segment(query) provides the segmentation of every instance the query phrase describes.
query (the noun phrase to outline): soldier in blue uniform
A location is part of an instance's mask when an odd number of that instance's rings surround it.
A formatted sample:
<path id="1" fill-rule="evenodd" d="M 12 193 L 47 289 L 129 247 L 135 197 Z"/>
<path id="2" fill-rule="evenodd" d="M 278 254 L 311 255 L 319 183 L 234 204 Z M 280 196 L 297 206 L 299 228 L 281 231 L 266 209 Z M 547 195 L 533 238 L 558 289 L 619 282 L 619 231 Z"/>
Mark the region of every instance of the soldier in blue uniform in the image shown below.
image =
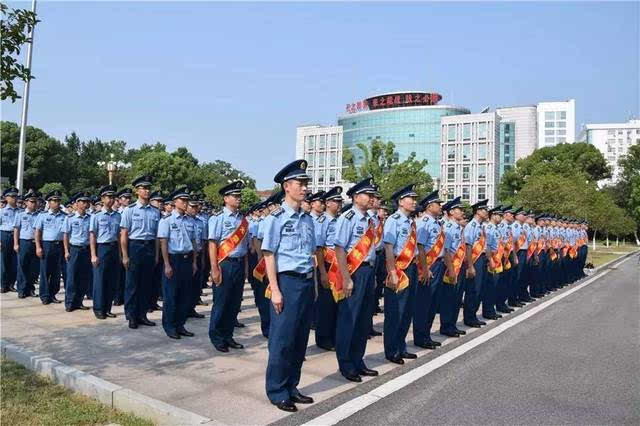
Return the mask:
<path id="1" fill-rule="evenodd" d="M 337 263 L 343 279 L 344 298 L 338 302 L 336 341 L 336 353 L 340 372 L 348 381 L 361 382 L 361 376 L 377 376 L 378 372 L 367 367 L 364 362 L 367 339 L 370 329 L 370 319 L 373 313 L 375 285 L 375 223 L 367 210 L 370 204 L 370 198 L 377 192 L 371 178 L 367 178 L 353 185 L 346 193 L 353 201 L 352 208 L 338 217 L 335 226 L 334 242 Z M 369 247 L 367 252 L 360 253 L 363 258 L 356 270 L 350 270 L 346 257 L 363 238 L 368 238 Z M 368 231 L 373 238 L 364 237 Z"/>
<path id="2" fill-rule="evenodd" d="M 64 255 L 67 262 L 67 274 L 65 284 L 65 311 L 70 312 L 78 309 L 83 310 L 90 309 L 82 304 L 83 297 L 86 293 L 91 273 L 89 242 L 90 223 L 91 217 L 87 212 L 90 200 L 90 193 L 81 191 L 75 194 L 72 198 L 76 211 L 72 216 L 67 216 L 63 225 L 63 231 Z"/>
<path id="3" fill-rule="evenodd" d="M 314 220 L 316 242 L 318 249 L 318 268 L 319 272 L 318 283 L 318 295 L 316 303 L 316 327 L 315 332 L 316 346 L 329 351 L 335 350 L 336 344 L 337 305 L 329 285 L 327 271 L 328 265 L 324 256 L 325 247 L 329 250 L 335 250 L 335 239 L 336 225 L 342 204 L 342 186 L 337 186 L 332 188 L 323 195 L 324 202 L 326 207 L 323 215 Z"/>
<path id="4" fill-rule="evenodd" d="M 113 306 L 119 306 L 124 304 L 124 299 L 126 280 L 126 270 L 120 258 L 120 267 L 119 265 L 120 274 L 114 294 Z M 132 192 L 130 188 L 125 187 L 116 193 L 116 200 L 114 203 L 114 210 L 122 215 L 125 209 L 130 205 L 132 198 Z M 121 257 L 121 251 L 119 255 Z"/>
<path id="5" fill-rule="evenodd" d="M 270 401 L 280 409 L 289 412 L 298 411 L 294 403 L 314 403 L 312 398 L 301 394 L 297 387 L 300 380 L 301 370 L 307 347 L 312 317 L 312 306 L 315 298 L 314 279 L 314 256 L 317 246 L 314 233 L 313 219 L 300 208 L 306 194 L 307 184 L 310 178 L 306 173 L 307 164 L 305 160 L 297 160 L 285 166 L 275 177 L 274 181 L 282 186 L 286 195 L 281 207 L 273 211 L 264 221 L 264 234 L 261 248 L 265 259 L 271 294 L 271 317 L 269 335 L 269 354 L 266 375 L 266 392 Z"/>
<path id="6" fill-rule="evenodd" d="M 303 210 L 310 214 L 314 221 L 314 226 L 317 239 L 317 233 L 320 227 L 317 219 L 321 217 L 325 209 L 325 205 L 323 197 L 326 192 L 322 190 L 315 193 L 309 193 L 305 199 L 309 206 L 308 211 L 303 204 Z M 312 325 L 312 329 L 316 330 L 316 325 L 318 313 L 318 301 L 316 298 L 313 308 Z M 321 275 L 324 271 L 317 267 L 316 274 L 316 280 L 321 281 Z M 320 256 L 322 256 L 322 250 L 319 250 Z M 323 261 L 318 263 L 324 263 Z"/>
<path id="7" fill-rule="evenodd" d="M 261 256 L 260 248 L 257 242 L 258 232 L 260 224 L 263 219 L 264 202 L 260 202 L 251 206 L 246 215 L 250 217 L 248 236 L 247 234 L 249 248 L 248 251 L 248 280 L 253 290 L 255 304 L 259 314 L 260 320 L 261 332 L 264 337 L 268 337 L 268 330 L 269 302 L 265 297 L 265 288 L 262 282 L 258 277 L 254 276 L 253 272 Z"/>
<path id="8" fill-rule="evenodd" d="M 38 214 L 37 207 L 37 202 L 39 194 L 33 191 L 29 191 L 24 197 L 27 208 L 16 215 L 13 234 L 14 250 L 17 253 L 18 259 L 17 289 L 19 298 L 23 298 L 35 295 L 35 282 L 37 266 L 37 260 L 34 237 L 35 225 Z"/>
<path id="9" fill-rule="evenodd" d="M 160 245 L 158 244 L 156 252 L 156 258 L 155 265 L 152 272 L 151 289 L 149 294 L 150 298 L 148 306 L 148 313 L 163 309 L 158 305 L 158 301 L 162 296 L 163 290 L 162 286 L 163 264 L 161 261 Z M 150 205 L 158 210 L 162 218 L 167 216 L 164 211 L 164 205 L 165 197 L 161 191 L 153 191 L 150 196 Z"/>
<path id="10" fill-rule="evenodd" d="M 241 350 L 244 346 L 233 339 L 233 333 L 242 300 L 245 278 L 245 272 L 248 267 L 247 255 L 248 247 L 248 228 L 235 243 L 235 248 L 229 253 L 225 253 L 225 258 L 221 259 L 220 249 L 222 244 L 235 233 L 246 219 L 239 210 L 241 202 L 241 192 L 244 187 L 243 181 L 235 181 L 221 188 L 218 193 L 223 197 L 224 203 L 223 210 L 218 214 L 211 217 L 208 226 L 209 252 L 212 280 L 215 287 L 215 301 L 212 307 L 209 328 L 209 336 L 212 343 L 219 352 L 228 352 L 230 348 Z"/>
<path id="11" fill-rule="evenodd" d="M 93 310 L 96 318 L 103 320 L 108 317 L 113 318 L 117 315 L 111 313 L 113 299 L 120 277 L 119 270 L 120 264 L 118 238 L 121 219 L 121 214 L 113 209 L 117 187 L 113 185 L 107 185 L 100 188 L 99 193 L 103 207 L 101 211 L 91 216 L 90 227 L 90 239 L 91 261 L 93 268 Z"/>
<path id="12" fill-rule="evenodd" d="M 61 266 L 63 255 L 63 224 L 66 216 L 60 209 L 60 203 L 62 194 L 58 189 L 46 194 L 45 198 L 49 206 L 49 210 L 38 215 L 35 227 L 35 234 L 36 254 L 40 260 L 40 271 L 39 294 L 41 300 L 43 304 L 47 305 L 51 303 L 62 303 L 55 297 L 60 289 Z"/>
<path id="13" fill-rule="evenodd" d="M 197 271 L 197 256 L 194 249 L 196 236 L 195 225 L 193 220 L 186 212 L 190 198 L 188 187 L 182 187 L 173 192 L 170 197 L 174 202 L 174 209 L 171 215 L 162 218 L 159 223 L 157 233 L 163 260 L 163 293 L 162 326 L 168 337 L 174 339 L 179 339 L 183 336 L 191 337 L 195 335 L 184 328 L 193 295 L 192 287 L 193 283 L 193 277 Z"/>
<path id="14" fill-rule="evenodd" d="M 505 306 L 497 306 L 497 286 L 501 278 L 502 270 L 502 258 L 497 259 L 496 253 L 502 240 L 502 236 L 498 227 L 502 219 L 503 214 L 502 207 L 499 205 L 489 210 L 490 222 L 485 226 L 487 263 L 487 272 L 484 285 L 484 290 L 482 294 L 482 317 L 489 319 L 497 319 L 502 317 L 496 310 L 506 313 L 511 311 Z"/>
<path id="15" fill-rule="evenodd" d="M 417 281 L 417 271 L 416 258 L 418 250 L 416 243 L 412 254 L 408 254 L 412 259 L 404 271 L 408 279 L 408 288 L 398 289 L 399 275 L 396 270 L 396 259 L 401 253 L 410 237 L 415 238 L 415 224 L 411 216 L 416 208 L 416 201 L 417 195 L 413 188 L 415 184 L 410 184 L 395 192 L 391 197 L 398 203 L 398 210 L 385 221 L 383 239 L 385 245 L 386 267 L 388 272 L 386 287 L 384 294 L 385 315 L 383 336 L 385 356 L 388 361 L 398 364 L 404 364 L 404 359 L 416 359 L 416 355 L 407 351 L 406 338 L 414 313 L 414 306 Z"/>
<path id="16" fill-rule="evenodd" d="M 13 238 L 15 219 L 20 210 L 17 205 L 18 189 L 13 187 L 3 191 L 2 196 L 6 203 L 6 205 L 0 209 L 0 243 L 1 265 L 1 281 L 0 292 L 5 293 L 11 291 L 16 291 L 15 285 L 17 276 L 17 260 L 16 253 L 13 246 Z"/>
<path id="17" fill-rule="evenodd" d="M 535 301 L 528 295 L 527 287 L 529 280 L 529 265 L 527 259 L 527 254 L 529 242 L 529 234 L 531 231 L 529 226 L 526 222 L 527 212 L 520 208 L 515 213 L 515 221 L 512 228 L 514 237 L 514 250 L 518 260 L 517 271 L 515 281 L 516 300 L 523 303 L 527 303 Z"/>
<path id="18" fill-rule="evenodd" d="M 416 297 L 416 307 L 413 323 L 414 346 L 430 349 L 435 349 L 442 344 L 431 339 L 431 329 L 435 316 L 439 309 L 442 292 L 442 280 L 444 272 L 443 258 L 444 254 L 444 246 L 434 248 L 443 228 L 439 221 L 442 200 L 439 199 L 439 190 L 434 190 L 419 202 L 425 213 L 417 222 L 417 238 L 419 259 L 423 272 L 422 281 L 418 283 Z M 432 263 L 427 260 L 427 254 L 433 251 L 434 258 Z M 443 319 L 441 310 L 441 324 Z"/>
<path id="19" fill-rule="evenodd" d="M 203 254 L 207 249 L 207 223 L 199 214 L 199 210 L 201 203 L 196 194 L 192 194 L 188 204 L 186 212 L 193 223 L 194 229 L 194 249 L 196 257 L 197 272 L 193 275 L 190 289 L 191 293 L 187 313 L 187 318 L 194 318 L 201 319 L 206 317 L 194 309 L 200 300 L 202 289 L 202 274 L 204 273 Z"/>
<path id="20" fill-rule="evenodd" d="M 148 320 L 146 316 L 150 298 L 152 271 L 156 263 L 158 248 L 156 238 L 159 221 L 161 217 L 159 211 L 150 205 L 149 200 L 153 178 L 147 175 L 139 177 L 132 182 L 137 192 L 137 199 L 136 203 L 125 208 L 122 214 L 120 226 L 121 230 L 120 245 L 122 253 L 122 262 L 126 270 L 125 297 L 125 314 L 131 329 L 136 329 L 140 325 L 155 326 L 154 322 Z"/>

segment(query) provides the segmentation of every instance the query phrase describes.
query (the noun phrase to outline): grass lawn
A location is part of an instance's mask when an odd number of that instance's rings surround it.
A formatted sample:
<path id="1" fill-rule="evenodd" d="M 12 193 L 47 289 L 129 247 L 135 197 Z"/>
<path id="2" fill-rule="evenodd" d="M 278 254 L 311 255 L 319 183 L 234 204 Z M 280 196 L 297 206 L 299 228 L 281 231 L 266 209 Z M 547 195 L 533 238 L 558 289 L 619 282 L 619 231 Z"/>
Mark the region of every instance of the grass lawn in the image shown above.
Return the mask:
<path id="1" fill-rule="evenodd" d="M 631 243 L 629 242 L 625 245 L 615 246 L 615 240 L 610 241 L 610 246 L 606 247 L 603 242 L 597 241 L 596 246 L 596 250 L 594 251 L 591 244 L 589 244 L 589 249 L 587 259 L 587 263 L 592 262 L 596 268 L 597 267 L 621 256 L 625 253 L 640 249 L 640 248 L 635 245 L 635 242 Z"/>
<path id="2" fill-rule="evenodd" d="M 111 423 L 123 425 L 152 425 L 152 422 L 110 408 L 96 401 L 70 391 L 61 386 L 54 384 L 47 379 L 35 374 L 18 364 L 7 360 L 3 358 L 1 362 L 1 403 L 0 416 L 4 425 L 105 425 Z"/>

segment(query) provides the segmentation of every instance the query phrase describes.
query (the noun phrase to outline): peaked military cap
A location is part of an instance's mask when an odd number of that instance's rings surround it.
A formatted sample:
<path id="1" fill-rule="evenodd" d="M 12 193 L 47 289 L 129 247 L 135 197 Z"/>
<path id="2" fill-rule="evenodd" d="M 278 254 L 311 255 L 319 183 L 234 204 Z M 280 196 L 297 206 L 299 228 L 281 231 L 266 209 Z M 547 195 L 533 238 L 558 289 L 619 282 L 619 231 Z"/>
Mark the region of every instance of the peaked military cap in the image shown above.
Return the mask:
<path id="1" fill-rule="evenodd" d="M 414 215 L 416 215 L 420 213 L 424 212 L 424 206 L 418 203 L 415 208 L 414 213 Z"/>
<path id="2" fill-rule="evenodd" d="M 178 199 L 179 198 L 190 199 L 190 192 L 188 187 L 184 185 L 184 187 L 179 188 L 174 191 L 170 194 L 168 198 L 172 200 Z"/>
<path id="3" fill-rule="evenodd" d="M 150 200 L 155 201 L 153 200 L 164 201 L 165 198 L 161 192 L 162 191 L 153 191 L 150 196 Z"/>
<path id="4" fill-rule="evenodd" d="M 455 208 L 462 208 L 461 197 L 460 196 L 456 197 L 447 203 L 445 209 L 445 206 L 441 207 L 446 211 L 449 211 Z"/>
<path id="5" fill-rule="evenodd" d="M 90 198 L 91 203 L 94 204 L 99 201 L 99 200 L 98 196 L 94 195 L 93 194 Z"/>
<path id="6" fill-rule="evenodd" d="M 489 210 L 488 212 L 491 216 L 491 214 L 495 214 L 502 215 L 502 207 L 501 205 L 497 205 L 490 209 Z"/>
<path id="7" fill-rule="evenodd" d="M 140 186 L 152 186 L 153 182 L 153 177 L 149 175 L 144 175 L 137 178 L 132 182 L 132 186 L 136 187 L 136 188 Z"/>
<path id="8" fill-rule="evenodd" d="M 439 192 L 440 191 L 437 190 L 433 191 L 421 200 L 419 204 L 420 205 L 425 207 L 432 203 L 443 203 L 443 202 L 439 197 Z"/>
<path id="9" fill-rule="evenodd" d="M 36 192 L 32 190 L 30 190 L 25 194 L 24 195 L 24 200 L 32 200 L 36 201 L 39 197 L 39 193 Z"/>
<path id="10" fill-rule="evenodd" d="M 308 202 L 319 201 L 324 201 L 324 197 L 326 193 L 326 191 L 320 190 L 319 192 L 313 193 L 308 194 L 306 199 L 307 199 Z"/>
<path id="11" fill-rule="evenodd" d="M 112 196 L 116 195 L 117 187 L 114 185 L 105 185 L 99 189 L 98 194 L 101 196 Z"/>
<path id="12" fill-rule="evenodd" d="M 230 183 L 226 185 L 219 189 L 219 194 L 223 196 L 232 195 L 240 195 L 242 190 L 245 186 L 244 182 L 243 182 L 239 180 Z"/>
<path id="13" fill-rule="evenodd" d="M 14 187 L 12 187 L 5 189 L 2 193 L 2 197 L 10 196 L 14 196 L 14 197 L 18 195 L 18 189 Z"/>
<path id="14" fill-rule="evenodd" d="M 502 211 L 503 215 L 505 213 L 513 213 L 513 209 L 512 205 L 505 205 L 507 206 L 503 206 Z"/>
<path id="15" fill-rule="evenodd" d="M 526 214 L 529 218 L 530 217 L 534 218 L 535 216 L 535 212 L 532 210 L 528 210 L 527 212 L 526 210 Z"/>
<path id="16" fill-rule="evenodd" d="M 172 205 L 173 203 L 173 199 L 169 197 L 168 197 L 164 199 L 164 203 L 165 205 L 168 204 Z"/>
<path id="17" fill-rule="evenodd" d="M 353 204 L 351 203 L 345 203 L 347 204 L 343 205 L 340 212 L 343 213 L 347 212 L 349 210 L 353 207 Z"/>
<path id="18" fill-rule="evenodd" d="M 416 184 L 410 184 L 396 191 L 391 197 L 392 199 L 397 201 L 405 197 L 417 197 L 417 193 L 414 190 L 414 185 Z"/>
<path id="19" fill-rule="evenodd" d="M 346 193 L 348 197 L 352 197 L 358 194 L 367 194 L 374 195 L 376 192 L 376 188 L 372 177 L 367 177 L 354 185 L 348 189 L 347 193 Z"/>
<path id="20" fill-rule="evenodd" d="M 303 180 L 307 181 L 312 178 L 306 173 L 307 164 L 306 160 L 296 160 L 286 165 L 284 168 L 283 168 L 275 175 L 274 180 L 276 183 L 283 184 L 285 181 L 294 179 L 299 180 Z"/>
<path id="21" fill-rule="evenodd" d="M 375 184 L 373 186 L 375 190 L 373 196 L 377 198 L 382 198 L 381 193 L 379 191 L 379 185 Z"/>
<path id="22" fill-rule="evenodd" d="M 387 211 L 388 212 L 390 211 L 390 207 L 388 203 L 386 201 L 382 200 L 380 203 L 379 208 Z"/>
<path id="23" fill-rule="evenodd" d="M 132 196 L 132 192 L 130 188 L 125 187 L 125 188 L 122 189 L 116 194 L 118 198 L 131 198 Z"/>
<path id="24" fill-rule="evenodd" d="M 91 196 L 89 192 L 85 191 L 80 191 L 78 192 L 72 196 L 72 202 L 83 201 L 89 201 L 91 200 Z"/>
<path id="25" fill-rule="evenodd" d="M 525 215 L 527 213 L 520 207 L 516 209 L 515 209 L 513 213 L 514 215 L 518 215 L 521 214 Z"/>
<path id="26" fill-rule="evenodd" d="M 263 209 L 262 208 L 263 202 L 258 202 L 253 205 L 247 210 L 247 214 L 249 214 L 255 211 Z"/>
<path id="27" fill-rule="evenodd" d="M 327 201 L 343 201 L 341 193 L 342 195 L 343 188 L 340 186 L 335 186 L 331 188 L 324 195 L 324 200 Z"/>
<path id="28" fill-rule="evenodd" d="M 471 206 L 473 212 L 475 212 L 478 210 L 482 209 L 486 210 L 488 209 L 488 205 L 487 204 L 489 200 L 490 199 L 485 199 L 480 201 L 479 201 Z"/>

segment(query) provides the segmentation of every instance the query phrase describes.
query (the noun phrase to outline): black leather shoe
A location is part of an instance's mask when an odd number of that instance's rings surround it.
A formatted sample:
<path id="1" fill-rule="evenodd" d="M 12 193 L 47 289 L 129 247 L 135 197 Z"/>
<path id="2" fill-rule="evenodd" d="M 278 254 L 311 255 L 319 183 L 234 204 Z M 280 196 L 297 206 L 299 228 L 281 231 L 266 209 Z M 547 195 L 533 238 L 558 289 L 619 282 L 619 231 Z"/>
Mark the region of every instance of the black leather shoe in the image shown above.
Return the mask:
<path id="1" fill-rule="evenodd" d="M 190 332 L 183 328 L 183 329 L 177 331 L 177 333 L 181 336 L 193 337 L 194 335 L 194 333 Z"/>
<path id="2" fill-rule="evenodd" d="M 454 331 L 460 335 L 466 335 L 466 331 L 456 328 Z"/>
<path id="3" fill-rule="evenodd" d="M 111 318 L 115 318 L 118 317 L 114 314 L 110 312 L 109 312 L 105 314 L 107 318 L 108 317 Z"/>
<path id="4" fill-rule="evenodd" d="M 245 324 L 243 324 L 238 321 L 236 321 L 234 326 L 237 328 L 244 328 L 245 326 Z"/>
<path id="5" fill-rule="evenodd" d="M 174 333 L 167 333 L 167 336 L 172 339 L 181 339 L 180 334 L 176 332 L 172 332 Z"/>
<path id="6" fill-rule="evenodd" d="M 342 373 L 343 377 L 349 381 L 354 382 L 362 382 L 362 378 L 357 374 L 346 373 Z"/>
<path id="7" fill-rule="evenodd" d="M 65 311 L 68 312 L 72 312 L 76 310 L 78 308 L 70 307 L 65 307 Z"/>
<path id="8" fill-rule="evenodd" d="M 481 326 L 480 322 L 479 321 L 477 322 L 464 322 L 465 325 L 469 327 L 476 328 L 480 328 Z"/>
<path id="9" fill-rule="evenodd" d="M 513 312 L 513 309 L 511 309 L 505 306 L 506 307 L 496 307 L 496 311 L 507 314 Z"/>
<path id="10" fill-rule="evenodd" d="M 371 369 L 365 367 L 358 372 L 360 376 L 367 376 L 374 377 L 379 375 L 378 371 Z"/>
<path id="11" fill-rule="evenodd" d="M 245 347 L 241 344 L 240 344 L 233 339 L 231 339 L 226 342 L 226 344 L 227 346 L 234 349 L 242 349 Z"/>
<path id="12" fill-rule="evenodd" d="M 17 290 L 15 286 L 10 286 L 9 289 L 10 292 L 17 292 Z"/>
<path id="13" fill-rule="evenodd" d="M 377 330 L 373 330 L 370 332 L 370 336 L 374 336 L 372 337 L 378 336 L 382 336 L 382 332 L 376 331 Z"/>
<path id="14" fill-rule="evenodd" d="M 441 342 L 437 341 L 432 341 L 434 340 L 430 341 L 437 347 L 438 347 L 442 345 Z"/>
<path id="15" fill-rule="evenodd" d="M 434 350 L 438 347 L 436 346 L 434 342 L 430 341 L 422 343 L 424 342 L 415 343 L 414 341 L 414 345 L 422 348 Z"/>
<path id="16" fill-rule="evenodd" d="M 99 312 L 95 312 L 94 314 L 97 319 L 104 320 L 107 318 L 105 314 Z"/>
<path id="17" fill-rule="evenodd" d="M 291 396 L 291 401 L 294 403 L 306 404 L 310 404 L 314 403 L 314 401 L 311 397 L 300 394 L 293 396 Z"/>
<path id="18" fill-rule="evenodd" d="M 31 297 L 37 297 L 38 295 L 34 290 L 30 290 L 28 295 Z"/>
<path id="19" fill-rule="evenodd" d="M 48 300 L 45 300 L 41 302 L 43 303 L 42 304 L 44 305 L 48 305 L 52 302 Z"/>
<path id="20" fill-rule="evenodd" d="M 205 318 L 205 315 L 199 313 L 194 311 L 188 314 L 187 317 L 192 318 L 197 318 L 202 319 L 200 318 Z"/>
<path id="21" fill-rule="evenodd" d="M 201 300 L 203 299 L 198 299 L 197 303 L 196 304 L 196 305 L 201 306 L 208 306 L 208 303 L 207 303 L 203 301 Z"/>
<path id="22" fill-rule="evenodd" d="M 530 297 L 527 298 L 526 297 L 523 301 L 527 303 L 530 303 L 535 301 L 536 300 Z"/>
<path id="23" fill-rule="evenodd" d="M 113 301 L 113 305 L 115 306 L 119 306 L 123 305 L 123 301 L 117 299 Z"/>
<path id="24" fill-rule="evenodd" d="M 136 321 L 134 320 L 129 320 L 129 321 L 128 327 L 131 329 L 137 329 L 138 327 L 138 325 Z"/>
<path id="25" fill-rule="evenodd" d="M 75 308 L 81 310 L 89 310 L 90 308 L 86 306 L 82 305 L 79 306 Z"/>
<path id="26" fill-rule="evenodd" d="M 138 323 L 142 325 L 149 326 L 154 326 L 156 325 L 155 322 L 153 322 L 149 320 L 146 318 L 141 318 L 137 320 Z"/>
<path id="27" fill-rule="evenodd" d="M 20 295 L 19 293 L 18 298 L 23 299 L 27 297 L 27 295 L 21 294 Z"/>
<path id="28" fill-rule="evenodd" d="M 403 352 L 399 355 L 404 359 L 416 359 L 417 357 L 417 355 L 413 353 L 405 352 Z"/>
<path id="29" fill-rule="evenodd" d="M 225 353 L 229 352 L 229 348 L 227 344 L 221 344 L 217 345 L 214 345 L 215 349 L 219 351 L 219 352 L 223 352 Z"/>
<path id="30" fill-rule="evenodd" d="M 486 324 L 486 322 L 478 320 L 477 323 L 481 326 L 487 325 Z"/>
<path id="31" fill-rule="evenodd" d="M 277 403 L 273 403 L 277 408 L 283 411 L 290 412 L 296 412 L 297 408 L 294 403 L 290 400 L 285 400 Z"/>
<path id="32" fill-rule="evenodd" d="M 483 315 L 484 318 L 491 320 L 498 320 L 496 319 L 500 318 L 502 317 L 497 315 L 499 314 L 490 314 L 486 315 Z"/>
<path id="33" fill-rule="evenodd" d="M 1 290 L 0 288 L 0 293 L 8 293 L 9 291 L 10 290 L 6 288 L 2 288 Z"/>
<path id="34" fill-rule="evenodd" d="M 391 362 L 397 364 L 402 365 L 404 364 L 404 360 L 403 359 L 400 355 L 397 355 L 393 357 L 387 357 L 386 359 Z"/>
<path id="35" fill-rule="evenodd" d="M 57 304 L 59 304 L 63 302 L 59 300 L 54 297 L 52 297 L 51 302 Z"/>
<path id="36" fill-rule="evenodd" d="M 317 348 L 318 347 L 324 350 L 329 351 L 336 351 L 335 346 L 324 345 L 322 344 L 317 344 Z"/>
<path id="37" fill-rule="evenodd" d="M 459 333 L 455 332 L 457 331 L 450 330 L 452 331 L 440 331 L 440 334 L 446 336 L 451 337 L 455 337 L 455 338 L 459 337 Z"/>

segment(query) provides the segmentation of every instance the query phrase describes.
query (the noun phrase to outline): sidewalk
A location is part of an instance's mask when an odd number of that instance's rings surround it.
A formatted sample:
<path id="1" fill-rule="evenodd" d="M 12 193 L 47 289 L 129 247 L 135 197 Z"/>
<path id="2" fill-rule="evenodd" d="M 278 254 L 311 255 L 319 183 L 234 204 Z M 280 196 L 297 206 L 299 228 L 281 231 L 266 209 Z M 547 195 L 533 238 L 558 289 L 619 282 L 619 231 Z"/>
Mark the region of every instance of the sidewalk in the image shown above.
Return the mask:
<path id="1" fill-rule="evenodd" d="M 0 294 L 1 312 L 0 332 L 3 339 L 118 385 L 225 424 L 266 424 L 284 417 L 288 414 L 277 409 L 268 402 L 264 388 L 267 357 L 267 341 L 260 333 L 259 319 L 250 286 L 246 284 L 240 319 L 247 327 L 236 329 L 234 338 L 246 348 L 223 354 L 215 351 L 208 338 L 210 307 L 199 307 L 198 311 L 206 315 L 206 319 L 189 319 L 187 329 L 195 333 L 195 337 L 182 339 L 178 341 L 167 338 L 160 324 L 161 312 L 155 312 L 148 317 L 158 324 L 154 327 L 141 327 L 137 330 L 127 329 L 122 306 L 112 309 L 119 317 L 102 321 L 95 319 L 91 310 L 66 313 L 63 304 L 42 305 L 38 298 L 17 299 L 16 293 Z M 335 352 L 327 352 L 316 347 L 314 334 L 312 329 L 300 386 L 301 393 L 313 396 L 317 403 L 358 385 L 347 381 L 338 373 Z M 382 336 L 368 340 L 366 364 L 383 374 L 396 367 L 384 359 Z M 382 330 L 383 315 L 374 316 L 375 329 Z M 411 346 L 410 351 L 423 354 L 431 351 Z M 203 299 L 211 304 L 211 290 L 207 289 Z M 444 336 L 434 335 L 439 340 L 444 342 Z M 439 329 L 437 317 L 433 330 Z M 411 330 L 407 340 L 413 340 Z M 85 305 L 90 306 L 91 301 L 85 300 Z"/>

